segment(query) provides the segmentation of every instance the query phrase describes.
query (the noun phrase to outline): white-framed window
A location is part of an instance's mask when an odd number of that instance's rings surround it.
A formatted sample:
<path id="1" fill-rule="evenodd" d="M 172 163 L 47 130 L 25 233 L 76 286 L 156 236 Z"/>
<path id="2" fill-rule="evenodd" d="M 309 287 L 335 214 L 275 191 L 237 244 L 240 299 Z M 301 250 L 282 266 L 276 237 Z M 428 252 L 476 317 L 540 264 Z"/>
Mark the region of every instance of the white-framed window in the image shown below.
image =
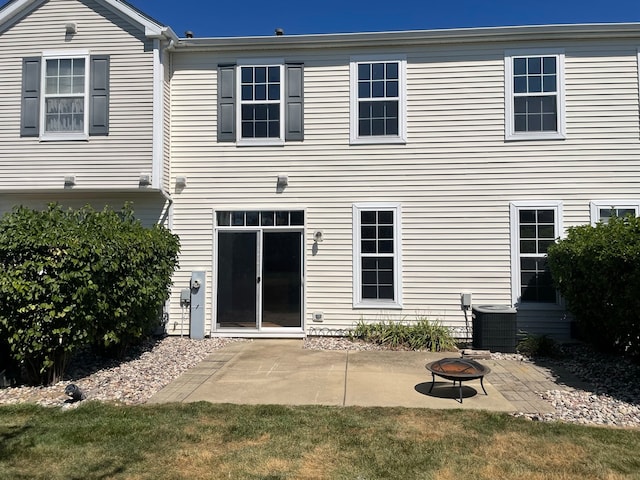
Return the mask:
<path id="1" fill-rule="evenodd" d="M 511 250 L 512 278 L 512 300 L 514 304 L 540 305 L 546 306 L 558 304 L 559 300 L 558 294 L 553 285 L 547 261 L 547 249 L 561 236 L 562 228 L 562 202 L 550 201 L 542 202 L 511 202 L 510 208 Z"/>
<path id="2" fill-rule="evenodd" d="M 505 51 L 505 140 L 513 140 L 562 139 L 566 137 L 565 117 L 564 70 L 564 54 L 563 50 L 538 49 L 540 50 L 527 50 Z"/>
<path id="3" fill-rule="evenodd" d="M 378 204 L 353 204 L 353 301 L 354 307 L 363 308 L 402 308 L 401 263 L 401 208 L 399 204 L 389 203 Z"/>
<path id="4" fill-rule="evenodd" d="M 217 142 L 233 142 L 238 146 L 278 146 L 288 142 L 304 141 L 304 64 L 287 62 L 282 58 L 265 58 L 263 59 L 241 59 L 235 64 L 218 64 L 218 106 L 217 111 L 218 129 Z"/>
<path id="5" fill-rule="evenodd" d="M 368 56 L 366 57 L 352 57 L 350 65 L 350 143 L 355 144 L 380 143 L 406 143 L 406 56 Z"/>
<path id="6" fill-rule="evenodd" d="M 590 203 L 591 224 L 594 225 L 599 222 L 607 223 L 612 216 L 623 217 L 629 215 L 640 216 L 640 200 L 595 200 Z"/>
<path id="7" fill-rule="evenodd" d="M 21 118 L 20 135 L 24 137 L 39 137 L 40 141 L 59 140 L 85 140 L 92 136 L 104 136 L 109 134 L 109 68 L 110 63 L 109 56 L 92 54 L 87 50 L 45 50 L 40 56 L 23 58 Z"/>
<path id="8" fill-rule="evenodd" d="M 89 89 L 88 62 L 89 64 L 88 52 L 71 55 L 65 52 L 56 52 L 50 53 L 44 52 L 43 57 L 44 64 L 43 73 L 43 89 L 41 116 L 41 124 L 43 128 L 43 137 L 68 136 L 88 137 L 88 123 L 86 119 L 86 112 L 88 112 L 88 97 L 87 93 Z"/>
<path id="9" fill-rule="evenodd" d="M 284 67 L 283 62 L 270 64 L 248 65 L 238 65 L 238 72 L 239 103 L 238 128 L 241 140 L 250 142 L 254 140 L 262 142 L 277 141 L 284 142 L 284 105 L 283 101 L 284 93 Z"/>

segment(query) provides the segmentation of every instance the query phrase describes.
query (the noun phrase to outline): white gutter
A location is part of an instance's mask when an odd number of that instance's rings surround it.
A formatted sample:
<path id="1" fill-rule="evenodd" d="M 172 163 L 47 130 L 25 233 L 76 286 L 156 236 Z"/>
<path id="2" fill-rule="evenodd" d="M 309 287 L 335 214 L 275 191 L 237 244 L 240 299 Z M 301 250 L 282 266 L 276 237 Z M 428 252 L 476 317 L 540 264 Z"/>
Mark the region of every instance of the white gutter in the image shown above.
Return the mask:
<path id="1" fill-rule="evenodd" d="M 544 41 L 560 39 L 601 38 L 640 38 L 640 23 L 610 23 L 604 24 L 529 25 L 523 26 L 489 27 L 403 31 L 297 35 L 238 37 L 183 38 L 176 44 L 177 48 L 198 49 L 222 49 L 229 51 L 248 49 L 299 48 L 304 49 L 327 47 L 403 46 L 481 42 L 511 42 L 521 40 L 531 40 Z"/>

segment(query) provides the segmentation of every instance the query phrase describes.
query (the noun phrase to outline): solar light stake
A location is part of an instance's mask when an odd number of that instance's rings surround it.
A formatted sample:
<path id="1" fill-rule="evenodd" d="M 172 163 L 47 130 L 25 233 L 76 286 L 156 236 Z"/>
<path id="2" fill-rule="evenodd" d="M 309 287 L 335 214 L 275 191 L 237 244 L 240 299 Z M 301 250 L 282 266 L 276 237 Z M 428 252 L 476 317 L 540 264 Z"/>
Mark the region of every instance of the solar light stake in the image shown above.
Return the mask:
<path id="1" fill-rule="evenodd" d="M 73 402 L 84 400 L 86 397 L 84 393 L 82 391 L 77 385 L 73 384 L 70 384 L 66 386 L 65 391 L 64 391 L 66 395 L 70 397 Z"/>

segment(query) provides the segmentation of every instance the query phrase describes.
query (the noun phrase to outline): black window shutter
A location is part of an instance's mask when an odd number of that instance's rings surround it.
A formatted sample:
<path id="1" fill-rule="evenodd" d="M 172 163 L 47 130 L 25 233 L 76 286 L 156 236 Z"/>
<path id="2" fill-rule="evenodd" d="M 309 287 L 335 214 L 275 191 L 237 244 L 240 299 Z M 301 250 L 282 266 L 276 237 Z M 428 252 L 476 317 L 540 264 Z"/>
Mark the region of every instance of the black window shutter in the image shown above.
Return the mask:
<path id="1" fill-rule="evenodd" d="M 290 141 L 302 141 L 304 136 L 303 79 L 303 64 L 288 64 L 285 66 L 286 74 L 286 78 L 285 89 L 286 93 L 285 98 L 286 102 L 285 109 L 285 140 Z"/>
<path id="2" fill-rule="evenodd" d="M 108 135 L 109 129 L 109 56 L 95 55 L 90 57 L 90 94 L 89 117 L 89 135 L 97 136 L 100 135 Z"/>
<path id="3" fill-rule="evenodd" d="M 234 142 L 236 139 L 236 114 L 235 73 L 236 67 L 233 65 L 221 65 L 218 69 L 218 106 L 217 104 L 218 117 L 217 121 L 218 125 L 218 142 Z"/>
<path id="4" fill-rule="evenodd" d="M 39 134 L 40 83 L 41 78 L 40 73 L 41 61 L 40 57 L 23 58 L 22 83 L 22 92 L 21 115 L 20 135 L 26 137 L 38 136 Z"/>

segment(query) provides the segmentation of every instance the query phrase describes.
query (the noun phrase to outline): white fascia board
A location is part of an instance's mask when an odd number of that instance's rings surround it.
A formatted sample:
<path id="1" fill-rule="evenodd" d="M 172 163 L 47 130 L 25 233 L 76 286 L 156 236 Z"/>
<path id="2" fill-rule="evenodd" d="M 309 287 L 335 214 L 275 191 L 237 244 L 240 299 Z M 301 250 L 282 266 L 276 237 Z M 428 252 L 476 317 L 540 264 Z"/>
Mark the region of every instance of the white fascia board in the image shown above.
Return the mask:
<path id="1" fill-rule="evenodd" d="M 191 49 L 223 49 L 230 51 L 255 48 L 273 50 L 279 47 L 286 48 L 320 48 L 333 46 L 342 47 L 372 46 L 403 47 L 418 45 L 487 42 L 495 42 L 531 40 L 558 40 L 592 38 L 640 38 L 640 23 L 604 23 L 600 24 L 525 25 L 521 26 L 487 27 L 402 31 L 296 35 L 238 37 L 182 38 L 176 46 Z"/>
<path id="2" fill-rule="evenodd" d="M 165 38 L 171 40 L 177 40 L 178 38 L 171 28 L 157 23 L 128 5 L 117 0 L 96 0 L 101 3 L 102 3 L 108 8 L 117 13 L 126 17 L 137 24 L 141 25 L 144 29 L 146 38 Z"/>
<path id="3" fill-rule="evenodd" d="M 44 0 L 18 0 L 5 6 L 5 7 L 0 13 L 0 33 L 20 18 L 25 15 L 32 6 L 37 3 L 41 3 Z"/>
<path id="4" fill-rule="evenodd" d="M 16 1 L 5 6 L 5 7 L 0 13 L 0 24 L 5 22 L 14 16 L 19 14 L 34 3 L 43 1 L 41 0 L 18 0 Z"/>

